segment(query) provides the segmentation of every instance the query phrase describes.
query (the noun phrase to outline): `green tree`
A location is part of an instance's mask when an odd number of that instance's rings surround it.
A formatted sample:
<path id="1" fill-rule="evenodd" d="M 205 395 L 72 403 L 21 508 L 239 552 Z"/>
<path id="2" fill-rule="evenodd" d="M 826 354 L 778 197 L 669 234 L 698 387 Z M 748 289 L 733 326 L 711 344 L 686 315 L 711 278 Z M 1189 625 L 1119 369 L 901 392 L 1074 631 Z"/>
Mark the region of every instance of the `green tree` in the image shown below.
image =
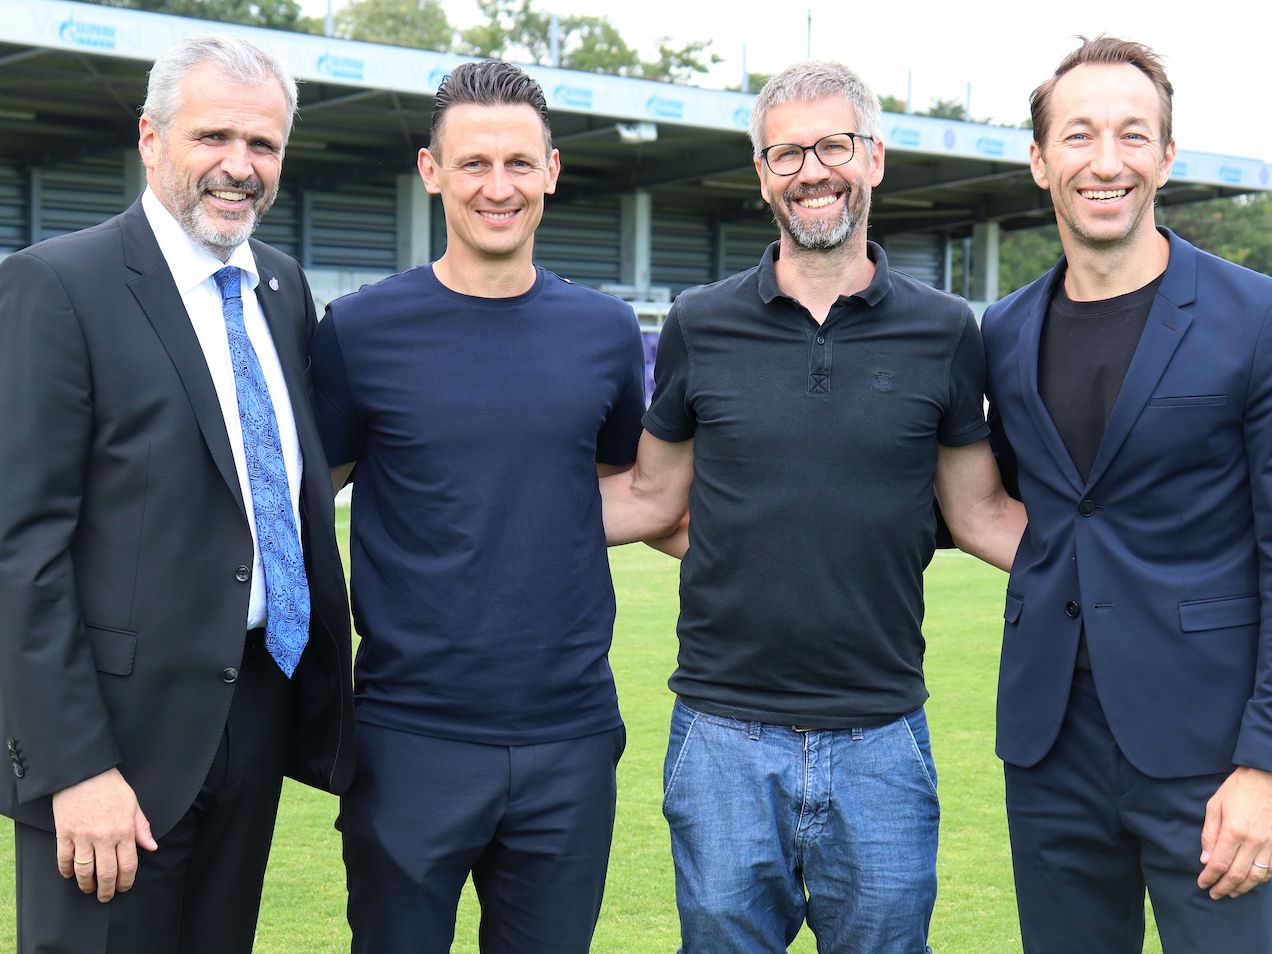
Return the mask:
<path id="1" fill-rule="evenodd" d="M 572 15 L 557 17 L 559 67 L 585 71 L 682 83 L 696 74 L 705 73 L 720 58 L 707 52 L 709 42 L 694 42 L 675 48 L 665 39 L 660 45 L 657 57 L 646 61 L 626 42 L 613 24 L 605 16 Z M 478 6 L 486 21 L 461 32 L 460 51 L 470 55 L 552 65 L 552 16 L 534 5 L 532 0 L 478 0 Z"/>
<path id="2" fill-rule="evenodd" d="M 437 51 L 449 51 L 453 48 L 456 35 L 439 0 L 353 0 L 336 13 L 334 28 L 335 35 L 344 38 Z"/>
<path id="3" fill-rule="evenodd" d="M 305 17 L 299 0 L 87 0 L 87 2 L 114 7 L 132 9 L 297 32 L 322 33 L 322 22 L 317 18 Z"/>
<path id="4" fill-rule="evenodd" d="M 889 94 L 879 97 L 881 108 L 884 112 L 898 113 L 902 113 L 906 112 L 906 102 L 898 97 Z"/>

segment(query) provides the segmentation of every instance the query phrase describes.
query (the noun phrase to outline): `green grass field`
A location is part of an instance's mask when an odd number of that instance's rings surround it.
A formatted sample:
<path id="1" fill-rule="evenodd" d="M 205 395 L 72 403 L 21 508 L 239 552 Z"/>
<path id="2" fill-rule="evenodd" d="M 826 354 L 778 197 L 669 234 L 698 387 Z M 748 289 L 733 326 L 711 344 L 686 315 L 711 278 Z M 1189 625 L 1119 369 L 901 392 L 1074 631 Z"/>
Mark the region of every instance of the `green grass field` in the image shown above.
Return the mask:
<path id="1" fill-rule="evenodd" d="M 940 890 L 930 938 L 935 954 L 1008 954 L 1019 951 L 999 762 L 993 754 L 993 716 L 1004 575 L 960 553 L 938 553 L 927 573 L 927 676 L 932 697 L 928 705 L 943 813 L 939 868 Z M 612 659 L 629 743 L 619 769 L 619 803 L 606 897 L 593 949 L 602 954 L 672 954 L 678 943 L 671 861 L 661 810 L 661 766 L 672 699 L 664 683 L 674 665 L 678 563 L 641 546 L 612 550 L 612 567 L 619 604 Z M 289 783 L 285 789 L 264 898 L 256 951 L 260 954 L 337 954 L 348 950 L 348 930 L 344 920 L 344 878 L 338 837 L 332 826 L 336 805 L 332 797 Z M 0 953 L 15 948 L 11 836 L 0 837 Z M 477 908 L 470 890 L 461 903 L 454 953 L 476 953 Z M 815 951 L 811 936 L 804 930 L 790 950 L 804 954 Z M 1160 945 L 1151 929 L 1145 951 L 1160 954 Z"/>

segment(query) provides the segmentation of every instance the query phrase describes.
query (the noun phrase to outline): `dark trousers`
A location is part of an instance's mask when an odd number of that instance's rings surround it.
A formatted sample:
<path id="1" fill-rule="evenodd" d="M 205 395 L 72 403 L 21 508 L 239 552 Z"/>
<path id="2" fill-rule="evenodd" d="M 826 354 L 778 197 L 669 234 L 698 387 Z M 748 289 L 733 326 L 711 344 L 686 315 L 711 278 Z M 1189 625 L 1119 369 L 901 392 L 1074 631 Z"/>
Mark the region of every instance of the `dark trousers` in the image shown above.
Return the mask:
<path id="1" fill-rule="evenodd" d="M 1005 765 L 1006 799 L 1024 954 L 1140 954 L 1143 946 L 1145 888 L 1150 896 L 1164 954 L 1265 954 L 1272 950 L 1272 894 L 1265 885 L 1237 899 L 1212 900 L 1197 884 L 1205 804 L 1225 779 L 1225 774 L 1158 780 L 1139 773 L 1122 754 L 1109 729 L 1090 673 L 1078 672 L 1057 744 L 1040 763 L 1030 768 Z"/>
<path id="2" fill-rule="evenodd" d="M 286 679 L 256 639 L 249 638 L 222 740 L 197 799 L 172 830 L 157 838 L 160 847 L 154 854 L 138 849 L 139 867 L 134 887 L 105 904 L 79 891 L 74 880 L 63 879 L 57 870 L 55 835 L 27 825 L 15 824 L 19 954 L 248 954 L 252 950 L 261 891 L 280 792 L 288 731 L 289 687 Z"/>
<path id="3" fill-rule="evenodd" d="M 514 746 L 485 745 L 434 738 L 366 724 L 358 724 L 358 770 L 351 790 L 342 800 L 338 824 L 343 834 L 354 954 L 445 954 L 451 950 L 459 895 L 471 871 L 481 906 L 479 943 L 482 954 L 586 954 L 601 906 L 615 811 L 615 770 L 626 742 L 623 728 L 562 742 Z"/>

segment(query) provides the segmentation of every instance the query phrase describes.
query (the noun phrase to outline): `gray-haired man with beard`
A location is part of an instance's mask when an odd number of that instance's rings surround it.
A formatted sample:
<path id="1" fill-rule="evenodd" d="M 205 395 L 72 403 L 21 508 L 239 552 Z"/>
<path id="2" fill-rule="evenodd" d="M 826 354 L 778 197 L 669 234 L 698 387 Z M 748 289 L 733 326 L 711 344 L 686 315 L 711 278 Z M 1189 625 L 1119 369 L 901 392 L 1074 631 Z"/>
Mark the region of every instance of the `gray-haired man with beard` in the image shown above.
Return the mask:
<path id="1" fill-rule="evenodd" d="M 983 359 L 976 323 L 965 303 L 889 269 L 883 250 L 865 239 L 871 192 L 885 173 L 878 100 L 853 72 L 836 63 L 802 63 L 781 72 L 760 92 L 751 119 L 755 169 L 781 233 L 756 268 L 679 296 L 662 331 L 653 396 L 634 469 L 602 481 L 607 537 L 612 544 L 667 535 L 688 508 L 691 515 L 682 571 L 679 664 L 669 684 L 677 695 L 665 771 L 665 813 L 670 824 L 684 954 L 785 950 L 806 919 L 824 951 L 900 954 L 924 950 L 936 890 L 935 863 L 939 810 L 923 705 L 922 573 L 934 547 L 933 489 L 959 546 L 1001 567 L 1009 566 L 1024 525 L 1023 510 L 1000 488 L 982 409 Z"/>
<path id="2" fill-rule="evenodd" d="M 296 261 L 248 237 L 275 197 L 296 101 L 296 84 L 275 57 L 239 37 L 186 38 L 155 63 L 139 128 L 139 149 L 149 188 L 129 210 L 96 227 L 40 243 L 0 261 L 0 473 L 0 728 L 11 770 L 0 785 L 0 813 L 15 819 L 19 954 L 246 954 L 250 952 L 283 774 L 337 793 L 352 776 L 352 718 L 347 601 L 335 538 L 328 469 L 306 394 L 306 349 L 317 320 L 309 290 Z"/>

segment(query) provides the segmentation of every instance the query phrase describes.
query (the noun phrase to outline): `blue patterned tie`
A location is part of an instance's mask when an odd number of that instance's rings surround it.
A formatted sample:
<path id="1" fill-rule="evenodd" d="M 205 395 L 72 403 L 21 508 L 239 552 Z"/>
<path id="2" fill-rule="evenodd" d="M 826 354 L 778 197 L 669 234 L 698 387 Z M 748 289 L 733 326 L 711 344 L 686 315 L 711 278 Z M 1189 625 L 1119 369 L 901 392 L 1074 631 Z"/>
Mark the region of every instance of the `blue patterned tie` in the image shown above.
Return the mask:
<path id="1" fill-rule="evenodd" d="M 266 648 L 288 678 L 293 674 L 307 641 L 310 615 L 310 597 L 302 551 L 297 533 L 279 431 L 268 387 L 244 324 L 240 269 L 226 266 L 213 276 L 220 291 L 232 364 L 258 544 L 265 577 L 267 600 Z"/>

